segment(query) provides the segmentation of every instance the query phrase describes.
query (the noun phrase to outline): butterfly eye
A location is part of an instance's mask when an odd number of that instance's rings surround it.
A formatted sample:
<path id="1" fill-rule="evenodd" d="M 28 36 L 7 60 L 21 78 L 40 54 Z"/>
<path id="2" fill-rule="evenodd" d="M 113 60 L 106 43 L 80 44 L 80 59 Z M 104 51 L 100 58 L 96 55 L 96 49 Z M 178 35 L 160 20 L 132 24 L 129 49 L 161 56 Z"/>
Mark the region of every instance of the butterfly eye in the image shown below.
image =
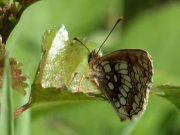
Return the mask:
<path id="1" fill-rule="evenodd" d="M 88 62 L 89 64 L 92 59 L 92 53 L 89 53 L 88 58 Z"/>

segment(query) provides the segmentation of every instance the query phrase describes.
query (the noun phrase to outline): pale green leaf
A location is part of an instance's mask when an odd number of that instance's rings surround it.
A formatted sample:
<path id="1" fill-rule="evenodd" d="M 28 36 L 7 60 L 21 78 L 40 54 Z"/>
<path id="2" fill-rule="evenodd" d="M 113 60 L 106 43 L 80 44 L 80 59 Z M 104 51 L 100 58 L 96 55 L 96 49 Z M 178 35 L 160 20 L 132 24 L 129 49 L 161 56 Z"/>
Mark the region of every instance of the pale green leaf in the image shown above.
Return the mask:
<path id="1" fill-rule="evenodd" d="M 180 109 L 180 86 L 170 85 L 161 85 L 156 87 L 155 87 L 152 92 L 153 93 L 164 98 L 168 100 L 172 103 L 179 109 Z"/>
<path id="2" fill-rule="evenodd" d="M 32 103 L 39 102 L 52 101 L 71 100 L 92 99 L 86 95 L 96 95 L 100 93 L 94 84 L 88 79 L 87 80 L 89 66 L 88 68 L 87 56 L 89 52 L 83 45 L 76 41 L 76 42 L 69 39 L 67 30 L 66 30 L 64 25 L 60 28 L 54 28 L 46 32 L 43 37 L 42 50 L 42 57 L 39 69 L 34 83 L 32 87 Z M 87 45 L 87 47 L 91 50 L 98 47 L 97 45 L 91 42 L 85 41 L 87 40 L 82 40 L 83 43 Z"/>
<path id="3" fill-rule="evenodd" d="M 1 107 L 0 111 L 1 109 L 0 118 L 0 130 L 2 135 L 13 135 L 14 133 L 14 122 L 12 114 L 12 98 L 11 89 L 10 78 L 10 74 L 9 61 L 7 57 L 5 60 L 5 62 L 3 78 L 2 96 L 1 103 Z"/>

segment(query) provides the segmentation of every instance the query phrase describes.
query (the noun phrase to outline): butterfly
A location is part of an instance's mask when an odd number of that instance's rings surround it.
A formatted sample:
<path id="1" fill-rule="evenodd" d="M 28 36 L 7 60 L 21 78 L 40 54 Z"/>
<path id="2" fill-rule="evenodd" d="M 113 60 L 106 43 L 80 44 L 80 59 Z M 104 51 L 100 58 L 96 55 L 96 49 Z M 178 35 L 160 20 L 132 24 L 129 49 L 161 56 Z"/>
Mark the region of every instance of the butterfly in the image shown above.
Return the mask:
<path id="1" fill-rule="evenodd" d="M 97 55 L 100 49 L 115 27 L 119 22 L 123 18 L 120 18 L 116 23 L 105 40 L 102 44 L 97 52 L 94 50 L 89 52 L 88 58 L 88 62 L 90 70 L 90 77 L 92 81 L 96 84 L 103 95 L 112 105 L 116 111 L 121 121 L 123 121 L 127 119 L 131 119 L 140 114 L 144 112 L 148 101 L 149 93 L 150 89 L 152 85 L 153 67 L 152 58 L 149 53 L 143 50 L 139 49 L 126 49 L 115 51 L 111 53 L 104 56 Z M 73 38 L 76 40 L 82 43 L 78 38 Z M 87 49 L 89 48 L 84 45 Z"/>

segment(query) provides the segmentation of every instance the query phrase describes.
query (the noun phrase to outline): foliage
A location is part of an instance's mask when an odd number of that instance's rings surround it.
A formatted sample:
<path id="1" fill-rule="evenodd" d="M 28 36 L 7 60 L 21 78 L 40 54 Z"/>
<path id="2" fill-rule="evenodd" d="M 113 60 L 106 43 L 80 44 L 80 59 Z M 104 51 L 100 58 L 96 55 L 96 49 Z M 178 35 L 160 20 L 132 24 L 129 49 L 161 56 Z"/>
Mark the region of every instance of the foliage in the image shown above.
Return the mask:
<path id="1" fill-rule="evenodd" d="M 114 0 L 112 1 L 85 1 L 81 0 L 75 1 L 60 1 L 52 0 L 42 1 L 34 3 L 35 1 L 24 0 L 16 1 L 18 3 L 9 5 L 7 1 L 4 0 L 0 2 L 0 32 L 8 54 L 12 58 L 10 64 L 13 68 L 8 70 L 3 65 L 4 59 L 0 64 L 0 78 L 3 78 L 2 92 L 7 94 L 10 85 L 5 82 L 9 81 L 16 84 L 16 89 L 23 93 L 26 86 L 25 79 L 27 79 L 28 84 L 28 90 L 31 90 L 31 95 L 27 95 L 23 106 L 17 110 L 17 115 L 28 108 L 32 106 L 32 118 L 29 114 L 25 117 L 31 118 L 32 122 L 31 130 L 33 135 L 40 134 L 70 134 L 74 135 L 79 134 L 162 134 L 178 134 L 180 131 L 179 127 L 180 123 L 179 106 L 180 108 L 179 94 L 180 88 L 179 83 L 180 65 L 177 60 L 179 57 L 179 37 L 180 32 L 179 25 L 180 3 L 172 1 L 163 3 L 155 0 L 145 3 L 139 0 L 138 4 L 131 4 L 131 0 L 123 1 Z M 84 79 L 81 89 L 79 89 L 79 83 L 83 75 L 88 75 L 87 55 L 88 51 L 81 45 L 72 41 L 72 37 L 77 36 L 86 36 L 94 41 L 100 42 L 107 34 L 118 16 L 120 16 L 124 13 L 125 20 L 123 26 L 123 32 L 120 37 L 120 30 L 115 30 L 102 50 L 106 53 L 123 48 L 140 48 L 146 50 L 152 55 L 154 64 L 154 84 L 149 101 L 147 110 L 143 116 L 134 121 L 128 121 L 121 123 L 109 104 L 98 99 L 99 94 L 97 88 L 86 79 Z M 55 61 L 49 61 L 50 53 L 53 48 L 52 44 L 57 35 L 59 29 L 62 24 L 66 24 L 70 39 L 64 43 L 65 46 L 55 56 Z M 8 105 L 12 102 L 15 107 L 20 105 L 17 101 L 17 94 L 13 94 L 14 99 L 8 99 L 2 94 L 2 100 L 1 117 L 7 118 L 12 116 L 11 105 Z M 91 49 L 97 49 L 98 45 L 88 40 L 81 40 Z M 12 73 L 12 81 L 7 79 L 9 70 L 14 72 L 17 76 L 13 78 Z M 13 121 L 8 121 L 1 119 L 1 123 L 4 123 L 12 129 Z M 1 44 L 0 52 L 0 60 L 3 59 L 6 53 Z M 21 125 L 29 125 L 27 119 L 21 121 Z M 4 110 L 9 106 L 9 112 L 5 117 Z M 170 103 L 163 99 L 164 97 L 175 105 L 177 109 Z M 60 77 L 61 81 L 55 80 L 58 74 Z M 73 90 L 80 90 L 79 93 L 73 93 Z M 22 72 L 18 63 L 19 63 L 22 63 Z M 46 68 L 49 63 L 53 68 Z M 46 31 L 43 37 L 42 41 L 40 40 L 45 30 Z M 29 129 L 26 134 L 30 134 Z M 10 12 L 7 16 L 3 16 Z M 22 74 L 26 74 L 27 78 Z M 8 28 L 7 32 L 5 28 Z"/>

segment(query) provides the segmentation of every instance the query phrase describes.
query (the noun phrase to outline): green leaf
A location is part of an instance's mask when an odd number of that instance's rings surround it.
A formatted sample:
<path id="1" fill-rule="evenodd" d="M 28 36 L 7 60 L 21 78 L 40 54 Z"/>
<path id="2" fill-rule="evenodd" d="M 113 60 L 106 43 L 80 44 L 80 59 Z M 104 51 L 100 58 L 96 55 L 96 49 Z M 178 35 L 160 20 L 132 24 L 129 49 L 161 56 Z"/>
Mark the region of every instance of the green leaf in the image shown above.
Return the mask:
<path id="1" fill-rule="evenodd" d="M 124 15 L 126 19 L 125 20 L 126 23 L 124 24 L 128 23 L 127 24 L 131 22 L 131 20 L 137 16 L 137 15 L 141 14 L 150 9 L 157 8 L 158 5 L 159 7 L 163 4 L 167 4 L 166 3 L 175 1 L 177 0 L 168 0 L 164 1 L 160 0 L 146 0 L 146 2 L 143 1 L 145 0 L 138 0 L 134 1 L 130 0 L 125 0 L 124 3 L 124 13 L 125 13 Z"/>
<path id="2" fill-rule="evenodd" d="M 3 135 L 13 135 L 14 133 L 14 121 L 12 115 L 12 97 L 11 90 L 10 77 L 9 60 L 10 59 L 6 58 L 5 61 L 4 71 L 3 78 L 2 96 L 1 105 L 0 126 L 0 130 L 2 134 Z"/>
<path id="3" fill-rule="evenodd" d="M 0 0 L 0 6 L 3 5 L 7 4 L 9 1 L 10 0 Z"/>
<path id="4" fill-rule="evenodd" d="M 88 96 L 81 92 L 71 93 L 73 92 L 68 92 L 67 89 L 59 88 L 44 88 L 39 85 L 33 85 L 32 90 L 33 90 L 32 93 L 32 97 L 31 104 L 47 102 L 49 103 L 55 101 L 65 101 L 82 100 L 91 100 L 95 99 L 95 98 Z"/>
<path id="5" fill-rule="evenodd" d="M 87 57 L 89 52 L 83 45 L 78 42 L 73 41 L 69 40 L 68 33 L 65 28 L 65 25 L 60 28 L 54 28 L 46 32 L 43 37 L 42 50 L 43 53 L 40 65 L 37 76 L 36 75 L 35 81 L 32 87 L 32 103 L 39 102 L 51 101 L 72 100 L 81 100 L 88 99 L 86 100 L 93 99 L 84 94 L 93 94 L 95 95 L 100 93 L 96 88 L 96 86 L 84 77 L 88 76 L 88 66 Z M 90 50 L 94 49 L 98 47 L 96 44 L 82 40 L 83 43 L 87 45 Z M 81 79 L 83 79 L 81 84 L 80 85 Z"/>
<path id="6" fill-rule="evenodd" d="M 153 89 L 152 93 L 162 97 L 165 98 L 171 102 L 179 109 L 180 109 L 180 86 L 168 85 L 162 85 L 158 86 L 154 88 Z"/>
<path id="7" fill-rule="evenodd" d="M 72 36 L 76 36 L 81 35 L 84 37 L 93 33 L 94 30 L 97 30 L 98 26 L 100 26 L 103 21 L 104 23 L 104 16 L 106 16 L 106 11 L 112 2 L 108 0 L 100 1 L 95 0 L 87 1 L 82 0 L 74 1 L 64 1 L 66 0 L 53 2 L 46 0 L 44 1 L 37 2 L 33 4 L 24 12 L 22 17 L 9 37 L 6 46 L 6 48 L 11 56 L 16 59 L 23 64 L 23 71 L 29 78 L 31 82 L 33 81 L 39 64 L 40 58 L 40 52 L 41 38 L 45 30 L 46 30 L 55 26 L 59 26 L 61 24 L 65 24 L 69 31 Z M 88 10 L 91 9 L 91 12 Z"/>

